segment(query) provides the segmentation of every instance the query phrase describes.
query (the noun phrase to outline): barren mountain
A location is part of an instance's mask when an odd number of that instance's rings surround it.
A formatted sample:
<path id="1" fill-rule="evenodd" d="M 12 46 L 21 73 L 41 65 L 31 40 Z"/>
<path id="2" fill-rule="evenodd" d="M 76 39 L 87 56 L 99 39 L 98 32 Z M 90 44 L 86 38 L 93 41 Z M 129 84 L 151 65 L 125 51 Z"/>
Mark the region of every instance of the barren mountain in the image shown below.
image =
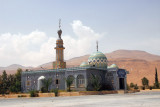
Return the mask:
<path id="1" fill-rule="evenodd" d="M 160 56 L 151 54 L 144 51 L 134 50 L 116 50 L 118 51 L 114 51 L 111 53 L 107 53 L 106 55 L 108 59 L 124 58 L 139 59 L 146 60 L 147 61 L 151 61 L 160 60 Z"/>
<path id="2" fill-rule="evenodd" d="M 32 67 L 27 67 L 17 64 L 12 64 L 12 65 L 5 67 L 0 67 L 0 73 L 1 75 L 4 70 L 9 74 L 12 74 L 16 73 L 17 69 L 20 68 L 23 70 L 30 69 L 34 68 Z"/>
<path id="3" fill-rule="evenodd" d="M 149 84 L 152 85 L 153 85 L 155 77 L 155 68 L 156 66 L 158 70 L 158 74 L 159 80 L 160 82 L 160 56 L 151 54 L 144 51 L 132 50 L 118 50 L 111 53 L 106 53 L 105 55 L 107 56 L 108 60 L 108 65 L 115 64 L 116 64 L 120 67 L 118 68 L 123 68 L 129 71 L 128 78 L 127 77 L 127 82 L 130 83 L 132 82 L 137 84 L 140 85 L 141 85 L 141 80 L 143 77 L 147 77 L 149 80 Z M 52 69 L 52 62 L 50 62 L 39 66 L 35 68 L 29 67 L 25 67 L 18 65 L 14 65 L 7 67 L 6 68 L 5 66 L 5 70 L 9 72 L 7 73 L 12 73 L 16 72 L 17 67 L 18 68 L 27 69 Z M 67 67 L 71 67 L 78 66 L 83 62 L 88 60 L 89 55 L 85 55 L 85 56 L 76 57 L 66 61 L 67 65 Z M 1 72 L 4 68 L 4 67 L 0 67 Z"/>

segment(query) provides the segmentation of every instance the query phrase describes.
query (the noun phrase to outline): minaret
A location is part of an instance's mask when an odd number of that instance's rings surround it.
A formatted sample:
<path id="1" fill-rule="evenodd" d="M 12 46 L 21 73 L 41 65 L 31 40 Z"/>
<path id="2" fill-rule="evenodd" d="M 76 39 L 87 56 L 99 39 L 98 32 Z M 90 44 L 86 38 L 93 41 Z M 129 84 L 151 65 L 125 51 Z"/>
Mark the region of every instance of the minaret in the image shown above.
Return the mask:
<path id="1" fill-rule="evenodd" d="M 66 62 L 64 62 L 64 54 L 63 49 L 64 51 L 65 47 L 63 47 L 63 40 L 61 38 L 62 31 L 60 27 L 61 27 L 60 23 L 61 25 L 61 20 L 59 20 L 59 28 L 58 32 L 57 32 L 59 37 L 58 38 L 56 41 L 56 48 L 55 46 L 56 52 L 56 60 L 57 61 L 53 62 L 53 68 L 55 69 L 62 68 L 66 68 Z"/>

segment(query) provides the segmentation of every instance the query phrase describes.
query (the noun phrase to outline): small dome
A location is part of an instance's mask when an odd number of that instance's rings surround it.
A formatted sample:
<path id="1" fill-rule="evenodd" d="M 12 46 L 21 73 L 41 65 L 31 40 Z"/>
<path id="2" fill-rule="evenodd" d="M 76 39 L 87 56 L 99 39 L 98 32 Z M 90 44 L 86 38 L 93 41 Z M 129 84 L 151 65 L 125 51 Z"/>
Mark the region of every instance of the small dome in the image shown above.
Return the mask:
<path id="1" fill-rule="evenodd" d="M 102 68 L 107 68 L 107 59 L 105 55 L 101 52 L 97 51 L 98 52 L 94 52 L 93 55 L 92 53 L 88 59 L 88 62 L 90 66 L 92 66 Z"/>
<path id="2" fill-rule="evenodd" d="M 82 62 L 80 66 L 81 67 L 88 67 L 89 66 L 87 62 Z"/>
<path id="3" fill-rule="evenodd" d="M 115 64 L 110 65 L 112 66 L 108 66 L 111 68 L 117 68 L 119 67 Z"/>

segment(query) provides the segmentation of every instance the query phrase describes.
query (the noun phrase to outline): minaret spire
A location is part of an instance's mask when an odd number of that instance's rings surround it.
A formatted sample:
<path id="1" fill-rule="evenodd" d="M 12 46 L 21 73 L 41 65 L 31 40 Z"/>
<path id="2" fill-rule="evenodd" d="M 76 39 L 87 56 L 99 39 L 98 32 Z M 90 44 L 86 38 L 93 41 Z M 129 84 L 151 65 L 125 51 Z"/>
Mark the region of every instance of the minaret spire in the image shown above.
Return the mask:
<path id="1" fill-rule="evenodd" d="M 60 40 L 61 38 L 62 31 L 61 28 L 61 19 L 59 19 L 59 29 L 57 33 L 58 33 L 59 37 Z"/>
<path id="2" fill-rule="evenodd" d="M 59 29 L 61 29 L 61 19 L 59 19 Z"/>
<path id="3" fill-rule="evenodd" d="M 97 47 L 97 53 L 98 51 L 98 41 L 96 41 Z"/>

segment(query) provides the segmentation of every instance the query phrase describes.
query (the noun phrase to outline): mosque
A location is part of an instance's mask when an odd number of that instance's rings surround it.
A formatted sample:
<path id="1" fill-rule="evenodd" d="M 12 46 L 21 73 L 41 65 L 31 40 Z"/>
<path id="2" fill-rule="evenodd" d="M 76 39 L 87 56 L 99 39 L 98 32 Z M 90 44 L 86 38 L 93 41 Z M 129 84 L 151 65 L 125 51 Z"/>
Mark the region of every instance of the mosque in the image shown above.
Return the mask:
<path id="1" fill-rule="evenodd" d="M 98 51 L 98 42 L 97 45 L 97 51 L 90 55 L 89 59 L 88 57 L 88 62 L 82 62 L 82 64 L 78 67 L 66 68 L 66 63 L 64 60 L 64 51 L 65 47 L 63 45 L 63 41 L 61 37 L 62 31 L 59 25 L 58 36 L 59 36 L 56 42 L 56 48 L 55 46 L 56 54 L 56 60 L 53 64 L 53 69 L 44 70 L 40 70 L 28 71 L 22 72 L 21 81 L 21 86 L 22 92 L 27 92 L 31 90 L 36 90 L 40 91 L 43 86 L 42 81 L 43 79 L 47 79 L 51 78 L 52 82 L 50 86 L 49 85 L 49 90 L 58 88 L 60 90 L 65 90 L 67 89 L 66 80 L 68 78 L 72 78 L 73 80 L 71 87 L 72 90 L 80 91 L 89 90 L 93 90 L 92 79 L 93 74 L 94 76 L 94 77 L 98 78 L 99 84 L 101 84 L 101 88 L 104 90 L 126 90 L 127 88 L 127 84 L 126 79 L 127 81 L 127 73 L 129 72 L 124 69 L 120 69 L 116 64 L 112 64 L 111 66 L 108 66 L 107 61 L 108 63 L 107 58 L 102 52 Z"/>

